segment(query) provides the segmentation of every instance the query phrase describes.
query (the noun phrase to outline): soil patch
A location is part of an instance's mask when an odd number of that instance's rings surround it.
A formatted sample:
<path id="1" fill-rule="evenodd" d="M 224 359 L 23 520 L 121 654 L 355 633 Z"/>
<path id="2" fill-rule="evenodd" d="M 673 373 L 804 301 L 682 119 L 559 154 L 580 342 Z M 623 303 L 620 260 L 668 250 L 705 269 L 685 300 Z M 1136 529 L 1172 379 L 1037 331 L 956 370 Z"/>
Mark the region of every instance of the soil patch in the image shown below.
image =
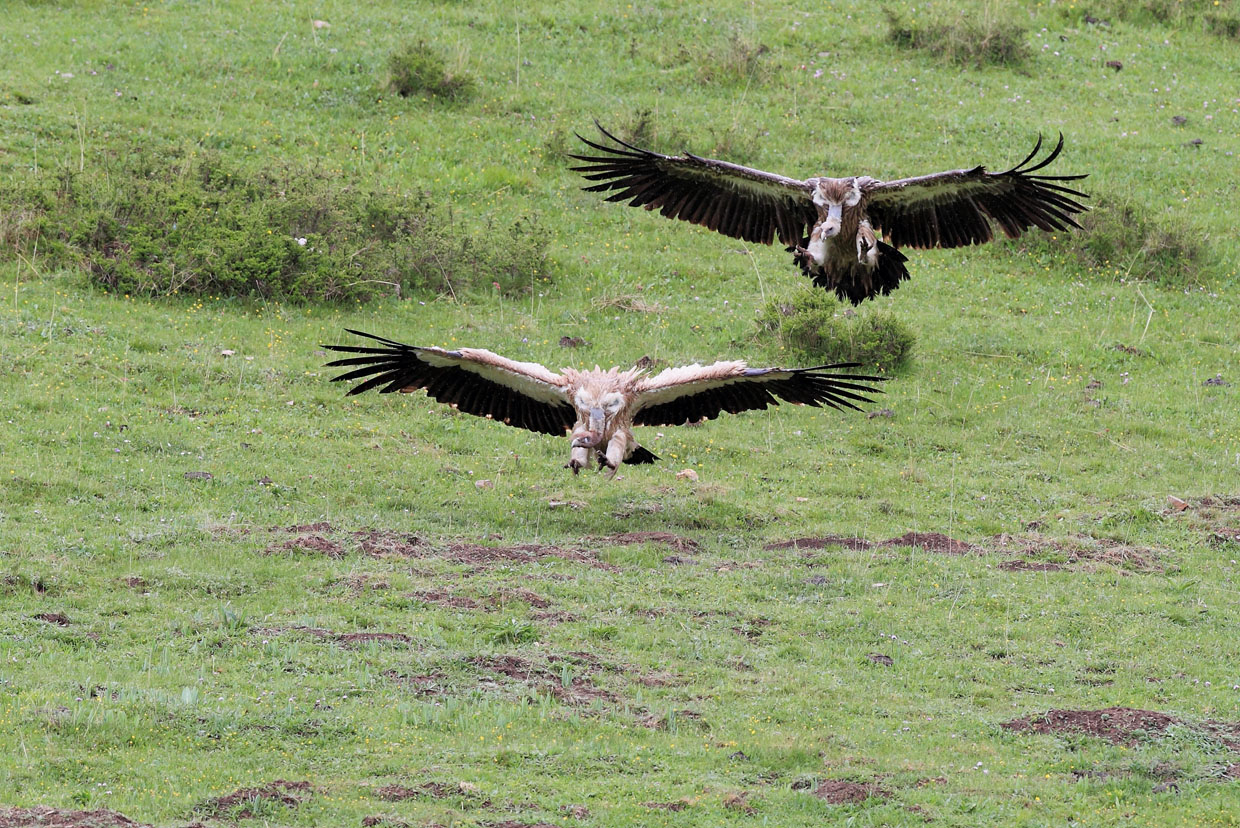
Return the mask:
<path id="1" fill-rule="evenodd" d="M 540 665 L 516 655 L 469 658 L 468 663 L 485 671 L 524 683 L 549 694 L 564 704 L 575 706 L 587 706 L 597 701 L 614 702 L 618 699 L 613 693 L 594 685 L 592 675 L 598 671 L 599 662 L 588 654 L 571 653 L 566 656 L 549 656 L 548 661 L 571 662 L 578 665 L 578 669 L 564 673 L 549 666 Z"/>
<path id="2" fill-rule="evenodd" d="M 472 598 L 447 591 L 435 590 L 427 590 L 411 592 L 410 597 L 422 602 L 454 609 L 477 609 L 480 605 L 478 601 Z"/>
<path id="3" fill-rule="evenodd" d="M 70 619 L 63 613 L 55 612 L 57 613 L 41 613 L 33 616 L 34 619 L 39 620 L 62 627 L 69 626 L 71 623 Z"/>
<path id="4" fill-rule="evenodd" d="M 359 530 L 351 533 L 351 537 L 357 544 L 360 551 L 374 557 L 417 557 L 426 549 L 427 543 L 413 534 L 382 530 Z"/>
<path id="5" fill-rule="evenodd" d="M 346 645 L 378 641 L 410 644 L 414 641 L 407 635 L 398 633 L 378 632 L 339 633 L 323 628 L 317 628 L 300 625 L 294 625 L 285 627 L 258 627 L 250 629 L 253 635 L 264 636 L 280 635 L 286 632 L 299 632 L 319 638 L 328 639 Z"/>
<path id="6" fill-rule="evenodd" d="M 1005 561 L 998 566 L 1009 571 L 1054 571 L 1067 569 L 1093 571 L 1102 565 L 1136 572 L 1164 572 L 1160 560 L 1165 551 L 1146 547 L 1134 547 L 1112 539 L 1075 535 L 1062 539 L 1054 539 L 1035 534 L 1023 536 L 1001 534 L 990 539 L 988 546 L 1003 554 L 1015 554 L 1021 557 Z"/>
<path id="7" fill-rule="evenodd" d="M 410 787 L 397 784 L 380 787 L 374 792 L 378 797 L 390 801 L 401 801 L 415 799 L 442 799 L 455 796 L 474 799 L 478 796 L 462 784 L 450 784 L 433 781 L 428 781 L 416 786 Z M 487 807 L 492 803 L 488 800 L 479 804 L 483 807 Z"/>
<path id="8" fill-rule="evenodd" d="M 853 550 L 866 550 L 873 547 L 874 543 L 860 538 L 831 535 L 819 537 L 805 537 L 767 544 L 764 549 L 770 551 L 788 549 L 802 549 L 811 550 L 837 546 Z"/>
<path id="9" fill-rule="evenodd" d="M 945 554 L 960 555 L 982 551 L 977 546 L 934 532 L 925 533 L 915 532 L 909 532 L 901 536 L 883 541 L 880 545 L 886 547 L 919 547 L 926 551 Z"/>
<path id="10" fill-rule="evenodd" d="M 1192 724 L 1174 716 L 1156 711 L 1119 707 L 1112 707 L 1099 710 L 1070 710 L 1052 709 L 1043 714 L 1014 719 L 999 725 L 1004 729 L 1016 732 L 1029 731 L 1037 733 L 1080 733 L 1105 739 L 1114 744 L 1132 746 L 1141 738 L 1148 736 L 1163 736 L 1171 726 L 1181 726 L 1199 731 L 1217 739 L 1231 750 L 1240 750 L 1240 724 L 1209 721 L 1198 724 Z"/>
<path id="11" fill-rule="evenodd" d="M 470 543 L 456 543 L 446 546 L 443 557 L 454 562 L 480 565 L 484 566 L 499 563 L 532 563 L 549 558 L 553 558 L 586 564 L 593 567 L 613 572 L 620 572 L 619 568 L 601 561 L 595 554 L 584 550 L 534 544 L 524 544 L 508 546 L 487 546 Z"/>
<path id="12" fill-rule="evenodd" d="M 331 558 L 342 558 L 345 554 L 345 550 L 341 545 L 319 534 L 312 534 L 301 536 L 281 542 L 271 544 L 263 550 L 264 554 L 275 554 L 296 552 L 321 554 Z"/>
<path id="13" fill-rule="evenodd" d="M 559 828 L 561 827 L 551 823 L 540 822 L 536 823 L 526 823 L 518 821 L 507 820 L 498 822 L 482 822 L 480 824 L 489 828 Z"/>
<path id="14" fill-rule="evenodd" d="M 665 545 L 677 552 L 683 553 L 696 552 L 700 550 L 699 544 L 692 539 L 670 533 L 658 531 L 636 531 L 592 538 L 595 542 L 613 545 L 633 545 L 647 543 Z"/>
<path id="15" fill-rule="evenodd" d="M 148 828 L 147 824 L 134 821 L 117 812 L 106 809 L 88 810 L 66 810 L 43 806 L 31 808 L 0 808 L 0 828 Z"/>
<path id="16" fill-rule="evenodd" d="M 812 794 L 830 804 L 860 804 L 871 798 L 882 799 L 889 798 L 889 794 L 877 785 L 872 783 L 861 783 L 844 780 L 829 779 L 821 781 Z"/>
<path id="17" fill-rule="evenodd" d="M 1240 544 L 1240 496 L 1213 495 L 1183 501 L 1176 498 L 1168 498 L 1172 504 L 1163 514 L 1185 513 L 1196 528 L 1208 535 L 1210 541 L 1215 544 Z"/>
<path id="18" fill-rule="evenodd" d="M 687 803 L 683 800 L 672 802 L 643 802 L 641 806 L 651 809 L 662 810 L 672 812 L 677 812 L 682 811 L 687 807 Z"/>
<path id="19" fill-rule="evenodd" d="M 571 612 L 555 610 L 549 611 L 536 611 L 531 613 L 531 619 L 553 625 L 580 620 L 577 616 Z"/>
<path id="20" fill-rule="evenodd" d="M 428 697 L 440 695 L 446 691 L 445 678 L 444 674 L 436 672 L 422 675 L 406 676 L 392 670 L 388 670 L 381 673 L 384 677 L 404 687 L 419 697 Z"/>
<path id="21" fill-rule="evenodd" d="M 293 809 L 301 804 L 311 792 L 310 782 L 291 782 L 283 780 L 276 780 L 259 787 L 243 788 L 224 796 L 207 800 L 194 810 L 213 816 L 228 816 L 235 819 L 251 818 L 256 815 L 250 810 L 250 806 L 263 802 L 273 802 Z"/>

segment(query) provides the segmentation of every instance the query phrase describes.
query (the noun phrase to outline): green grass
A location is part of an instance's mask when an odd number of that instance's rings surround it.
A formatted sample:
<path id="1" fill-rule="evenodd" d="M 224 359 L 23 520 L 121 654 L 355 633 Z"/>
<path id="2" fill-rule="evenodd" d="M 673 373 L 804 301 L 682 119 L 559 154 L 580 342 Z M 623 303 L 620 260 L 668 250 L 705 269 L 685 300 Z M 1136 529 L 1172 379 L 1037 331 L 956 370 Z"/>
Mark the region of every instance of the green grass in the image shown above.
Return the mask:
<path id="1" fill-rule="evenodd" d="M 6 6 L 0 104 L 0 620 L 0 806 L 111 809 L 161 827 L 203 820 L 298 825 L 544 823 L 567 825 L 873 824 L 1008 825 L 1235 824 L 1234 752 L 1203 723 L 1240 721 L 1235 659 L 1238 546 L 1213 534 L 1240 525 L 1240 511 L 1196 499 L 1240 494 L 1235 215 L 1237 101 L 1225 94 L 1240 45 L 1202 28 L 1235 4 L 1085 23 L 1082 7 L 997 5 L 987 13 L 1025 29 L 1031 54 L 1018 64 L 969 69 L 891 44 L 881 8 L 838 5 L 777 15 L 750 4 L 389 4 L 83 3 Z M 760 309 L 804 290 L 789 257 L 582 194 L 562 155 L 596 118 L 665 150 L 714 154 L 788 174 L 914 175 L 984 162 L 996 170 L 1021 159 L 1038 133 L 1067 136 L 1060 172 L 1090 172 L 1085 188 L 1130 211 L 1095 226 L 1111 247 L 1022 240 L 962 251 L 910 252 L 911 281 L 858 314 L 885 313 L 917 337 L 871 417 L 790 407 L 638 435 L 663 460 L 615 479 L 567 473 L 567 443 L 459 415 L 420 396 L 342 398 L 319 344 L 347 341 L 346 325 L 425 345 L 472 345 L 556 367 L 746 358 L 759 365 L 800 362 L 757 326 Z M 358 191 L 432 200 L 502 263 L 514 221 L 533 216 L 549 234 L 546 275 L 493 286 L 485 271 L 452 293 L 414 283 L 397 298 L 318 303 L 205 290 L 191 297 L 107 291 L 52 236 L 73 214 L 61 202 L 28 200 L 74 178 L 99 182 L 132 156 L 218 159 L 239 175 L 312 168 Z M 1057 708 L 1162 710 L 1184 723 L 1121 746 L 1078 734 L 1012 734 L 1000 724 Z M 455 102 L 388 92 L 389 56 L 420 40 L 476 85 Z M 952 556 L 910 547 L 766 549 L 772 542 L 826 534 L 880 541 L 911 531 L 945 533 L 984 552 Z M 824 779 L 876 784 L 888 797 L 834 806 L 812 795 Z M 893 5 L 910 26 L 960 19 L 961 3 Z M 666 531 L 698 544 L 678 551 L 654 540 L 609 544 L 599 538 L 637 531 Z M 1144 268 L 1148 239 L 1169 241 L 1171 276 Z M 1001 569 L 1035 541 L 1023 560 L 1063 570 Z M 383 798 L 393 784 L 422 791 L 409 799 Z M 1167 494 L 1193 502 L 1183 513 L 1167 510 Z M 510 548 L 487 556 L 460 543 Z"/>

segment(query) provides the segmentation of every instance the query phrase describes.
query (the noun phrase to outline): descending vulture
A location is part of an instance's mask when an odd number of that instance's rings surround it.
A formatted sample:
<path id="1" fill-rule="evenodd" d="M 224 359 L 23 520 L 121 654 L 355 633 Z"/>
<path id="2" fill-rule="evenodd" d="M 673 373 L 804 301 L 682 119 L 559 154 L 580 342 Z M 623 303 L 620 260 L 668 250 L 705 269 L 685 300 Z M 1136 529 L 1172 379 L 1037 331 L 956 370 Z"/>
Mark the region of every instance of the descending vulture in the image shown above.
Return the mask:
<path id="1" fill-rule="evenodd" d="M 349 396 L 379 387 L 380 393 L 426 391 L 429 396 L 463 411 L 536 432 L 560 436 L 571 430 L 570 463 L 574 475 L 594 459 L 613 476 L 621 463 L 651 463 L 659 458 L 637 443 L 631 431 L 634 425 L 669 426 L 775 405 L 782 399 L 790 403 L 860 410 L 854 403 L 872 401 L 865 395 L 879 390 L 864 384 L 885 378 L 832 372 L 857 366 L 855 362 L 799 369 L 749 368 L 744 361 L 721 361 L 708 366 L 694 365 L 668 369 L 648 377 L 641 368 L 582 371 L 566 368 L 559 375 L 538 364 L 510 360 L 483 349 L 462 348 L 458 350 L 413 346 L 354 330 L 348 332 L 377 341 L 381 346 L 325 345 L 330 350 L 359 355 L 332 361 L 326 366 L 352 368 L 332 381 L 364 380 L 348 391 Z"/>
<path id="2" fill-rule="evenodd" d="M 884 182 L 868 176 L 796 179 L 690 154 L 669 156 L 643 149 L 617 138 L 595 122 L 607 143 L 576 136 L 599 154 L 569 156 L 585 163 L 571 168 L 597 183 L 583 189 L 594 192 L 613 192 L 606 200 L 659 210 L 663 216 L 688 221 L 745 241 L 771 244 L 776 237 L 794 253 L 794 260 L 815 284 L 857 304 L 876 295 L 887 295 L 908 277 L 905 255 L 896 248 L 951 248 L 992 241 L 992 220 L 1012 239 L 1032 226 L 1048 231 L 1079 227 L 1072 215 L 1088 209 L 1073 198 L 1089 196 L 1056 182 L 1080 180 L 1086 175 L 1034 175 L 1057 158 L 1063 146 L 1062 134 L 1053 150 L 1039 162 L 1033 163 L 1042 146 L 1041 135 L 1030 155 L 1006 172 L 990 173 L 982 166 Z"/>

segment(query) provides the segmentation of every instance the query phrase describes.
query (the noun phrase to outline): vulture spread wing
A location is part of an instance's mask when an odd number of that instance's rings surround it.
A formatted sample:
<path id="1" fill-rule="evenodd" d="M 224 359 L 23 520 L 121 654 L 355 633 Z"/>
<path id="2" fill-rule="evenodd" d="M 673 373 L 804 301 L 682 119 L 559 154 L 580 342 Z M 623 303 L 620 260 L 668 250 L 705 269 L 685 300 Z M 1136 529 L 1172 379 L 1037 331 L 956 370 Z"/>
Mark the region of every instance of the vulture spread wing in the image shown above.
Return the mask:
<path id="1" fill-rule="evenodd" d="M 779 400 L 816 407 L 825 404 L 837 409 L 848 408 L 859 410 L 854 402 L 872 402 L 865 394 L 880 393 L 879 389 L 860 383 L 884 381 L 881 377 L 826 372 L 837 369 L 857 367 L 858 363 L 841 363 L 801 369 L 750 368 L 743 362 L 719 362 L 705 367 L 697 365 L 668 369 L 655 376 L 639 380 L 636 388 L 634 425 L 675 425 L 718 417 L 721 412 L 736 413 L 778 405 Z"/>
<path id="2" fill-rule="evenodd" d="M 1072 216 L 1088 209 L 1075 199 L 1089 196 L 1056 182 L 1081 180 L 1085 175 L 1034 175 L 1057 158 L 1063 147 L 1062 133 L 1056 146 L 1044 159 L 1029 166 L 1043 146 L 1041 135 L 1031 153 L 1020 164 L 1002 173 L 988 173 L 983 166 L 885 182 L 863 179 L 859 182 L 868 197 L 868 212 L 875 230 L 882 230 L 891 246 L 922 248 L 951 248 L 987 242 L 994 238 L 990 220 L 994 220 L 1011 239 L 1032 226 L 1049 231 L 1080 227 Z"/>
<path id="3" fill-rule="evenodd" d="M 576 422 L 576 412 L 565 394 L 563 378 L 539 364 L 511 361 L 484 349 L 445 350 L 435 347 L 410 346 L 378 336 L 348 329 L 351 333 L 381 342 L 381 347 L 365 346 L 323 345 L 330 350 L 361 355 L 328 362 L 326 367 L 358 367 L 336 377 L 332 381 L 365 380 L 347 391 L 350 396 L 378 387 L 381 393 L 408 392 L 424 389 L 430 397 L 455 406 L 464 413 L 486 417 L 535 432 L 561 436 Z"/>
<path id="4" fill-rule="evenodd" d="M 810 183 L 696 155 L 669 156 L 642 149 L 617 138 L 595 123 L 609 143 L 602 143 L 576 136 L 600 155 L 570 155 L 586 164 L 570 168 L 599 183 L 583 188 L 591 192 L 617 191 L 606 200 L 659 210 L 663 216 L 688 221 L 735 238 L 770 245 L 777 236 L 784 245 L 795 246 L 804 242 L 817 218 Z"/>

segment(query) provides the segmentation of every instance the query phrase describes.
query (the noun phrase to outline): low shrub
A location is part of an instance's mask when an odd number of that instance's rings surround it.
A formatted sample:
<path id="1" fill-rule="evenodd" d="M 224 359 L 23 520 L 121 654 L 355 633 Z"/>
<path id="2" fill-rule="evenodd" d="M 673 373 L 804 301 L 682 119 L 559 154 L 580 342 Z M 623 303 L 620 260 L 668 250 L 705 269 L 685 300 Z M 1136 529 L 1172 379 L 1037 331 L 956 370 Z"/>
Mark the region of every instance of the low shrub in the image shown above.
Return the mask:
<path id="1" fill-rule="evenodd" d="M 1026 27 L 1017 23 L 1000 19 L 989 13 L 962 13 L 953 20 L 932 20 L 916 23 L 908 22 L 900 14 L 885 8 L 888 25 L 888 41 L 900 48 L 929 52 L 943 57 L 953 63 L 978 67 L 991 65 L 1014 66 L 1022 63 L 1031 56 L 1032 50 L 1028 44 Z"/>
<path id="2" fill-rule="evenodd" d="M 759 332 L 765 336 L 772 336 L 801 362 L 858 362 L 878 370 L 891 370 L 905 364 L 911 355 L 915 340 L 913 332 L 890 311 L 864 306 L 858 310 L 846 307 L 824 290 L 805 288 L 790 300 L 771 300 L 763 309 L 758 320 Z"/>
<path id="3" fill-rule="evenodd" d="M 449 68 L 445 59 L 434 49 L 423 41 L 407 43 L 389 56 L 387 64 L 388 72 L 387 88 L 403 97 L 430 97 L 453 101 L 465 99 L 472 95 L 476 87 L 475 79 L 461 66 Z"/>
<path id="4" fill-rule="evenodd" d="M 1229 39 L 1240 39 L 1240 2 L 1236 0 L 1136 0 L 1095 0 L 1087 5 L 1066 4 L 1060 5 L 1060 14 L 1077 22 L 1106 26 L 1117 20 L 1137 25 L 1157 25 L 1185 31 L 1198 31 Z"/>
<path id="5" fill-rule="evenodd" d="M 174 153 L 125 153 L 109 167 L 63 172 L 57 180 L 29 180 L 0 216 L 0 234 L 20 250 L 38 249 L 40 258 L 62 266 L 81 265 L 98 285 L 117 292 L 146 295 L 201 294 L 293 300 L 363 300 L 377 296 L 493 289 L 515 294 L 548 277 L 546 251 L 550 236 L 535 218 L 521 218 L 507 226 L 488 226 L 475 235 L 453 213 L 424 194 L 404 195 L 353 186 L 338 173 L 283 164 L 246 172 L 231 168 L 214 154 L 188 156 Z"/>
<path id="6" fill-rule="evenodd" d="M 1031 234 L 1025 244 L 1032 250 L 1043 253 L 1066 252 L 1087 268 L 1109 274 L 1179 286 L 1204 282 L 1219 264 L 1204 233 L 1178 221 L 1156 220 L 1130 201 L 1104 196 L 1097 197 L 1095 207 L 1078 218 L 1082 229 L 1068 234 Z"/>

